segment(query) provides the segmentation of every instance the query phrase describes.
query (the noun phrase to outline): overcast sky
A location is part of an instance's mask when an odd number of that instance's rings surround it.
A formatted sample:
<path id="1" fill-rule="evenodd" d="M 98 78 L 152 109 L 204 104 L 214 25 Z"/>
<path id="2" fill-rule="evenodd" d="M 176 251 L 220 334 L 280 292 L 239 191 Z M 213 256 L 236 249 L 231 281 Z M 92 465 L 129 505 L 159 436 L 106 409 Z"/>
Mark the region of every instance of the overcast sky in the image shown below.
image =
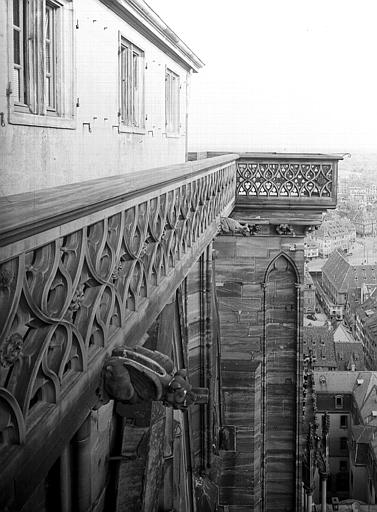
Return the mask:
<path id="1" fill-rule="evenodd" d="M 189 141 L 191 149 L 239 149 L 281 151 L 295 151 L 376 152 L 377 132 L 377 0 L 227 0 L 146 0 L 149 4 L 177 34 L 207 65 L 192 79 Z"/>

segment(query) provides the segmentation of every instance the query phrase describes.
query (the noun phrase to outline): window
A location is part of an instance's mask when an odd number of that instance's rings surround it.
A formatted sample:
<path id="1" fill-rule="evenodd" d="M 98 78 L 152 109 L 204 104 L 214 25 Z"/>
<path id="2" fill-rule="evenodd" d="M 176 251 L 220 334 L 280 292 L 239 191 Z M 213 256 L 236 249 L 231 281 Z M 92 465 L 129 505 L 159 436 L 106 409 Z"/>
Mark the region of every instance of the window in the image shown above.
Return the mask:
<path id="1" fill-rule="evenodd" d="M 348 449 L 348 441 L 347 437 L 341 437 L 340 440 L 340 450 L 344 450 Z"/>
<path id="2" fill-rule="evenodd" d="M 336 395 L 335 398 L 335 408 L 338 409 L 343 409 L 343 396 L 341 395 Z"/>
<path id="3" fill-rule="evenodd" d="M 346 415 L 341 415 L 340 418 L 340 428 L 348 428 L 348 416 Z"/>
<path id="4" fill-rule="evenodd" d="M 64 0 L 64 4 L 53 0 L 13 0 L 12 10 L 10 14 L 12 31 L 10 56 L 11 78 L 8 93 L 10 105 L 10 123 L 73 128 L 73 101 L 72 96 L 73 68 L 72 25 L 68 22 L 72 20 L 72 9 L 71 2 Z"/>
<path id="5" fill-rule="evenodd" d="M 18 104 L 27 104 L 27 92 L 26 71 L 25 69 L 26 65 L 25 61 L 26 57 L 26 17 L 27 19 L 25 2 L 21 0 L 13 0 L 13 81 L 15 100 Z"/>
<path id="6" fill-rule="evenodd" d="M 128 41 L 124 38 L 120 36 L 120 48 L 119 52 L 120 58 L 119 66 L 120 72 L 120 108 L 119 113 L 120 121 L 122 125 L 132 129 L 144 129 L 144 52 L 133 44 Z"/>
<path id="7" fill-rule="evenodd" d="M 179 76 L 169 69 L 167 67 L 165 75 L 165 104 L 166 126 L 166 130 L 167 134 L 179 134 L 180 124 L 180 110 L 179 106 L 180 102 L 180 89 Z"/>
<path id="8" fill-rule="evenodd" d="M 45 83 L 46 97 L 45 102 L 47 111 L 56 111 L 57 101 L 56 103 L 57 91 L 57 71 L 56 67 L 57 55 L 57 41 L 56 37 L 57 27 L 56 19 L 57 15 L 57 7 L 46 2 L 45 15 Z"/>

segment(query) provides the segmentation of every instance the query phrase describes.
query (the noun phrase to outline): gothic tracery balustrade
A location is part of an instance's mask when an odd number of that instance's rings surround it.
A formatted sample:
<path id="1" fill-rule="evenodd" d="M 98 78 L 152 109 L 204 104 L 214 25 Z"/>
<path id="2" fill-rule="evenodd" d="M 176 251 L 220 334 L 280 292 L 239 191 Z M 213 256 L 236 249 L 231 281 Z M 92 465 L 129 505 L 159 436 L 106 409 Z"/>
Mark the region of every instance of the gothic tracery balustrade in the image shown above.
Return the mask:
<path id="1" fill-rule="evenodd" d="M 302 157 L 287 155 L 268 156 L 261 154 L 249 154 L 245 153 L 237 162 L 237 203 L 245 204 L 251 200 L 261 201 L 268 200 L 270 205 L 274 200 L 281 201 L 299 202 L 308 206 L 312 203 L 317 205 L 324 204 L 335 207 L 336 199 L 337 173 L 337 165 L 339 157 L 328 155 L 302 155 Z"/>
<path id="2" fill-rule="evenodd" d="M 200 254 L 200 240 L 209 235 L 214 236 L 220 215 L 228 215 L 234 203 L 235 191 L 235 155 L 213 159 L 207 163 L 181 165 L 173 172 L 166 171 L 166 178 L 155 184 L 123 195 L 120 202 L 111 197 L 99 207 L 86 206 L 90 213 L 85 215 L 73 212 L 68 221 L 55 226 L 50 217 L 36 219 L 31 229 L 27 228 L 28 219 L 26 212 L 11 234 L 11 221 L 4 233 L 0 254 L 0 443 L 13 444 L 23 443 L 34 413 L 41 407 L 52 407 L 58 403 L 67 388 L 87 369 L 98 352 L 108 350 L 109 342 L 152 297 L 158 288 L 171 279 L 178 266 L 188 258 L 197 258 Z M 80 196 L 81 184 L 73 185 L 73 192 Z M 49 190 L 42 194 L 40 204 L 52 194 Z M 60 198 L 62 205 L 60 214 L 65 220 L 64 201 Z M 90 187 L 100 186 L 101 180 L 94 180 Z M 84 210 L 77 202 L 76 212 Z M 5 200 L 3 212 L 8 208 Z M 155 174 L 150 172 L 151 181 Z"/>
<path id="3" fill-rule="evenodd" d="M 161 302 L 159 293 L 172 293 L 214 236 L 222 216 L 230 214 L 235 204 L 255 208 L 286 205 L 323 210 L 336 205 L 337 162 L 339 158 L 326 155 L 300 156 L 249 154 L 208 155 L 214 158 L 137 173 L 131 176 L 104 179 L 0 199 L 0 245 L 0 444 L 21 444 L 42 408 L 51 410 L 64 399 L 66 393 L 97 360 L 99 355 L 111 351 L 115 339 L 121 333 L 123 337 L 138 324 L 148 321 L 149 305 L 157 305 Z"/>

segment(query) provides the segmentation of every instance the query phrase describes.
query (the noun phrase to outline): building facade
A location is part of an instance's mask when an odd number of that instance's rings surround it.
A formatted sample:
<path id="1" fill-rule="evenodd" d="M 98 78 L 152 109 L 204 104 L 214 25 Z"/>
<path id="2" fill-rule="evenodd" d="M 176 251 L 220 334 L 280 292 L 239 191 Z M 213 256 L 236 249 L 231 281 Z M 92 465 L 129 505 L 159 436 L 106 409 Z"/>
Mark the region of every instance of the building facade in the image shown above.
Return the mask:
<path id="1" fill-rule="evenodd" d="M 316 305 L 316 299 L 315 284 L 310 274 L 306 269 L 304 276 L 305 289 L 304 292 L 304 313 L 315 313 Z"/>
<path id="2" fill-rule="evenodd" d="M 337 363 L 337 369 L 341 371 L 349 370 L 356 371 L 365 370 L 364 353 L 363 346 L 361 342 L 355 339 L 350 329 L 342 322 L 338 325 L 333 334 L 335 352 Z"/>
<path id="3" fill-rule="evenodd" d="M 368 236 L 373 236 L 376 234 L 377 228 L 376 212 L 370 208 L 364 207 L 359 208 L 356 214 L 352 220 L 358 235 L 363 237 Z"/>
<path id="4" fill-rule="evenodd" d="M 366 367 L 370 370 L 376 369 L 377 359 L 377 350 L 376 346 L 377 342 L 377 302 L 374 294 L 359 306 L 356 310 L 356 329 L 355 331 L 357 340 L 363 345 Z"/>
<path id="5" fill-rule="evenodd" d="M 342 251 L 346 253 L 351 253 L 356 239 L 356 231 L 355 226 L 347 219 L 338 217 L 336 218 L 326 218 L 320 227 L 309 236 L 308 245 L 312 243 L 317 244 L 319 256 L 322 257 L 327 258 L 333 251 L 338 250 Z"/>
<path id="6" fill-rule="evenodd" d="M 319 257 L 319 249 L 318 244 L 313 240 L 311 240 L 305 243 L 305 258 L 310 259 L 308 260 Z"/>
<path id="7" fill-rule="evenodd" d="M 321 286 L 317 287 L 322 297 L 325 306 L 332 317 L 335 313 L 338 319 L 342 319 L 346 309 L 347 302 L 351 293 L 355 293 L 359 298 L 363 286 L 367 284 L 372 285 L 376 284 L 377 276 L 375 265 L 351 265 L 342 253 L 336 250 L 329 257 L 322 268 L 322 277 Z"/>
<path id="8" fill-rule="evenodd" d="M 347 372 L 315 373 L 315 391 L 317 399 L 318 420 L 325 411 L 329 411 L 330 419 L 329 444 L 330 480 L 330 495 L 356 500 L 373 505 L 376 503 L 377 476 L 376 469 L 376 445 L 375 440 L 377 411 L 375 411 L 376 397 L 376 372 L 354 372 Z"/>
<path id="9" fill-rule="evenodd" d="M 92 0 L 84 2 L 31 2 L 2 0 L 0 6 L 2 15 L 0 30 L 3 42 L 1 56 L 0 108 L 7 126 L 1 133 L 2 154 L 1 165 L 2 193 L 6 195 L 29 191 L 184 162 L 187 151 L 187 130 L 186 123 L 190 76 L 202 66 L 202 62 L 165 24 L 144 2 L 103 2 Z M 33 172 L 26 172 L 32 158 Z M 21 139 L 23 144 L 21 152 L 18 145 Z"/>
<path id="10" fill-rule="evenodd" d="M 331 371 L 337 369 L 337 364 L 334 343 L 333 333 L 331 327 L 323 326 L 303 326 L 304 355 L 311 354 L 312 360 L 312 366 L 315 371 Z"/>

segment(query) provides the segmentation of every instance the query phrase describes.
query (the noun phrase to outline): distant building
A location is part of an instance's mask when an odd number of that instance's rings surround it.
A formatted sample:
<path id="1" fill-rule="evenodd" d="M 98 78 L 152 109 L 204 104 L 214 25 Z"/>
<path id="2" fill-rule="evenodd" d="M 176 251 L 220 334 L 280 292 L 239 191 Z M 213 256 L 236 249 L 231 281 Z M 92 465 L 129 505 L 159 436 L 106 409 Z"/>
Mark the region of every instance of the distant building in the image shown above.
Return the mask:
<path id="1" fill-rule="evenodd" d="M 365 370 L 364 361 L 364 356 L 362 343 L 360 341 L 356 341 L 349 328 L 348 329 L 343 322 L 338 325 L 333 334 L 335 352 L 337 363 L 337 370 L 343 371 L 346 370 L 358 371 Z"/>
<path id="2" fill-rule="evenodd" d="M 357 308 L 356 313 L 356 338 L 362 344 L 364 348 L 365 361 L 367 369 L 373 369 L 377 368 L 377 297 L 373 295 Z"/>
<path id="3" fill-rule="evenodd" d="M 315 286 L 312 278 L 309 272 L 305 270 L 304 281 L 304 314 L 311 313 L 315 313 L 316 298 L 315 293 Z"/>
<path id="4" fill-rule="evenodd" d="M 347 253 L 351 252 L 356 239 L 356 231 L 355 227 L 348 219 L 336 217 L 331 219 L 325 219 L 320 228 L 311 235 L 311 241 L 314 241 L 318 245 L 319 255 L 322 257 L 328 257 L 334 250 L 338 249 Z"/>
<path id="5" fill-rule="evenodd" d="M 361 288 L 361 293 L 360 295 L 361 303 L 365 302 L 365 301 L 373 295 L 376 294 L 377 288 L 377 284 L 363 284 L 363 285 Z"/>
<path id="6" fill-rule="evenodd" d="M 328 497 L 336 496 L 341 499 L 349 498 L 351 496 L 350 491 L 350 471 L 349 448 L 348 442 L 351 438 L 351 426 L 352 392 L 358 376 L 357 372 L 332 372 L 314 371 L 314 387 L 316 398 L 317 409 L 316 422 L 321 426 L 321 417 L 324 412 L 328 413 L 330 418 L 329 441 L 329 465 L 330 473 L 327 486 Z"/>
<path id="7" fill-rule="evenodd" d="M 310 240 L 304 243 L 304 255 L 306 259 L 318 258 L 319 254 L 319 247 L 318 243 L 314 240 Z"/>
<path id="8" fill-rule="evenodd" d="M 356 234 L 362 236 L 374 235 L 377 231 L 377 220 L 375 212 L 370 210 L 365 207 L 363 207 L 358 210 L 356 214 L 353 218 L 352 221 L 354 225 L 356 230 Z"/>
<path id="9" fill-rule="evenodd" d="M 308 354 L 311 353 L 312 357 L 312 363 L 314 370 L 323 371 L 337 370 L 337 365 L 332 330 L 325 326 L 303 326 L 303 332 L 304 354 Z"/>
<path id="10" fill-rule="evenodd" d="M 342 319 L 349 294 L 352 290 L 360 290 L 366 284 L 377 284 L 377 272 L 376 265 L 351 265 L 337 249 L 329 257 L 322 268 L 322 281 L 321 286 L 316 286 L 322 298 L 323 305 L 330 316 L 338 319 Z"/>
<path id="11" fill-rule="evenodd" d="M 324 412 L 328 412 L 330 417 L 329 444 L 329 458 L 330 474 L 328 484 L 328 497 L 334 496 L 358 500 L 372 505 L 376 503 L 377 485 L 377 372 L 315 372 L 314 376 L 317 411 L 316 421 L 321 424 L 320 418 Z"/>
<path id="12" fill-rule="evenodd" d="M 356 313 L 358 308 L 377 291 L 377 284 L 370 284 L 364 283 L 361 288 L 353 289 L 348 292 L 347 297 L 346 305 L 344 313 L 344 320 L 348 327 L 351 331 L 354 338 L 356 339 Z"/>

